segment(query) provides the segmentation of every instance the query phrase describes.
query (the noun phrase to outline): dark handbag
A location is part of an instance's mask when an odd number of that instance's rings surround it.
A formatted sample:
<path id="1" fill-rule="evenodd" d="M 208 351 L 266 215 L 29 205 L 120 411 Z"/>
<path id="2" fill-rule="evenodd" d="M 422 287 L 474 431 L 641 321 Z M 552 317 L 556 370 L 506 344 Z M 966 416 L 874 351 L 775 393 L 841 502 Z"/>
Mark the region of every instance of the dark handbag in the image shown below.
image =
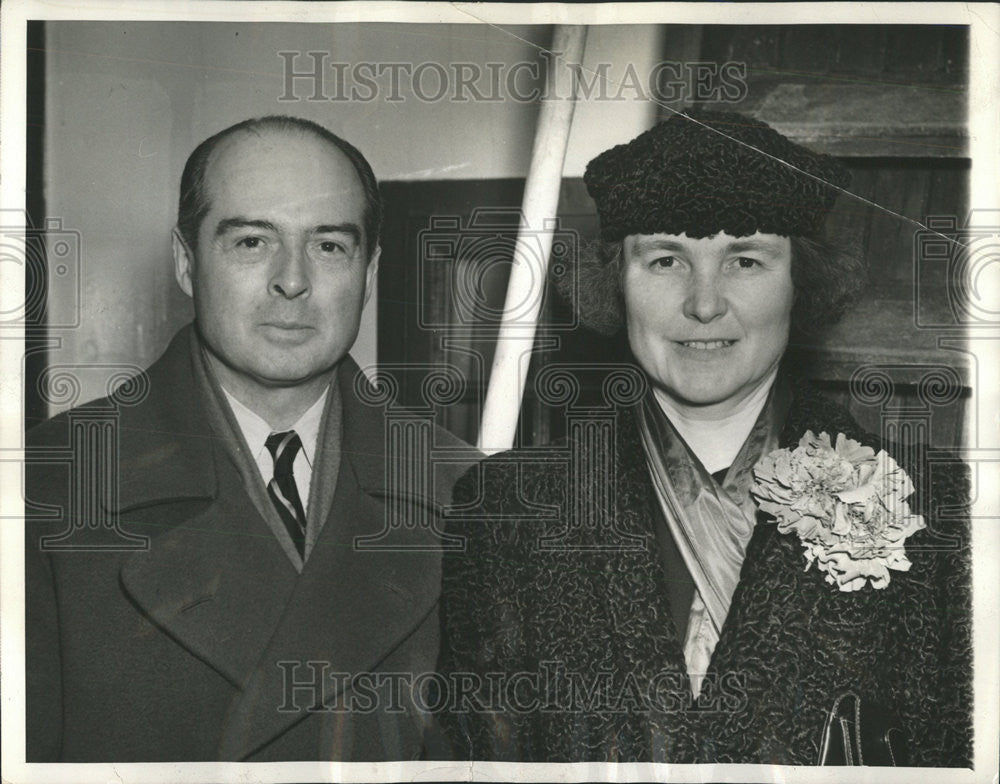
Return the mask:
<path id="1" fill-rule="evenodd" d="M 863 700 L 852 691 L 837 697 L 827 716 L 822 737 L 818 764 L 828 766 L 856 765 L 875 766 L 907 766 L 909 759 L 906 735 L 898 718 L 882 706 Z"/>

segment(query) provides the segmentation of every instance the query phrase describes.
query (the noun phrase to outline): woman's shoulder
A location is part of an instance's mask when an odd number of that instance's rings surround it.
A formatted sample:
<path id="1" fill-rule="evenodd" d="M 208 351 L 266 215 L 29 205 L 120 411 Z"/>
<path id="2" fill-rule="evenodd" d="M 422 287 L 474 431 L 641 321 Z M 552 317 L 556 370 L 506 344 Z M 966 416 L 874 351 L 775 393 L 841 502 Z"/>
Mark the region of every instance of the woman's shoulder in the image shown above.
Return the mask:
<path id="1" fill-rule="evenodd" d="M 558 488 L 560 481 L 565 481 L 565 473 L 559 470 L 558 460 L 554 458 L 560 450 L 559 445 L 546 448 L 510 449 L 487 457 L 470 467 L 455 484 L 454 505 L 472 504 L 490 507 L 515 503 L 527 493 L 533 496 L 544 495 Z"/>
<path id="2" fill-rule="evenodd" d="M 818 388 L 814 382 L 802 376 L 788 375 L 786 381 L 790 394 L 790 403 L 781 436 L 781 446 L 786 447 L 793 447 L 808 430 L 818 435 L 825 432 L 833 439 L 840 433 L 861 443 L 872 447 L 881 446 L 881 440 L 879 436 L 864 429 L 846 407 L 834 400 Z"/>
<path id="3" fill-rule="evenodd" d="M 567 472 L 558 459 L 560 448 L 558 444 L 548 448 L 517 448 L 494 454 L 471 466 L 455 484 L 451 504 L 447 513 L 448 533 L 464 537 L 468 550 L 491 550 L 516 548 L 521 540 L 528 541 L 519 534 L 525 527 L 532 528 L 545 523 L 560 506 L 563 498 Z"/>
<path id="4" fill-rule="evenodd" d="M 455 485 L 455 504 L 473 504 L 492 509 L 514 505 L 522 502 L 547 504 L 565 496 L 573 454 L 581 448 L 588 450 L 613 448 L 610 443 L 602 447 L 591 442 L 582 445 L 567 436 L 542 446 L 520 447 L 500 452 L 485 458 L 465 472 Z M 630 419 L 624 414 L 619 420 L 619 426 Z M 616 441 L 621 441 L 621 436 L 614 431 Z"/>
<path id="5" fill-rule="evenodd" d="M 517 448 L 489 456 L 470 468 L 455 485 L 451 506 L 447 513 L 449 530 L 479 539 L 488 537 L 492 546 L 520 547 L 520 543 L 535 541 L 540 533 L 557 531 L 566 524 L 566 516 L 571 514 L 570 501 L 588 490 L 580 485 L 603 481 L 588 468 L 595 460 L 609 472 L 604 479 L 610 492 L 615 486 L 614 497 L 620 500 L 628 493 L 622 487 L 622 468 L 632 462 L 621 458 L 620 452 L 641 450 L 628 409 L 624 409 L 604 435 L 606 442 L 598 438 L 575 439 L 570 436 L 563 437 L 546 445 Z"/>

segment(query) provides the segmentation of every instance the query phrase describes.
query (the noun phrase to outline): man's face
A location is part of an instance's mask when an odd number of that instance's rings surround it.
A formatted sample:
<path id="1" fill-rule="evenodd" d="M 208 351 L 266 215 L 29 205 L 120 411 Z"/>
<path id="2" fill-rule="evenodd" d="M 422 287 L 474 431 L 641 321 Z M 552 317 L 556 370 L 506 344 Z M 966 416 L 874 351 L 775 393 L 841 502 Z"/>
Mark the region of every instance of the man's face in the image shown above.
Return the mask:
<path id="1" fill-rule="evenodd" d="M 353 345 L 377 265 L 378 248 L 369 259 L 363 234 L 364 195 L 361 183 L 349 160 L 331 144 L 304 133 L 267 131 L 257 135 L 241 132 L 221 142 L 208 165 L 205 184 L 210 209 L 200 227 L 196 249 L 189 249 L 175 233 L 174 244 L 177 278 L 181 288 L 193 298 L 200 331 L 212 354 L 223 364 L 223 382 L 252 389 L 300 386 L 330 371 Z"/>
<path id="2" fill-rule="evenodd" d="M 629 342 L 637 360 L 650 377 L 652 383 L 695 416 L 718 418 L 733 412 L 763 382 L 778 363 L 787 345 L 793 299 L 790 241 L 784 236 L 761 234 L 739 238 L 724 234 L 695 240 L 683 235 L 631 235 L 624 242 L 623 288 Z"/>

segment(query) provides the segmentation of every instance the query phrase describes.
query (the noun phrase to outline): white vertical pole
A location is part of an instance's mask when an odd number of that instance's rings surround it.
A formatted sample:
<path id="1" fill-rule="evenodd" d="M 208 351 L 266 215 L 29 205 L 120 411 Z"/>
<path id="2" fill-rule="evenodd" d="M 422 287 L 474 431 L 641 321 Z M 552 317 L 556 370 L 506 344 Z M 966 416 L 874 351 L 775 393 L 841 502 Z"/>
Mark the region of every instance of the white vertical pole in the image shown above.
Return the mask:
<path id="1" fill-rule="evenodd" d="M 479 449 L 488 454 L 512 448 L 539 313 L 543 299 L 563 167 L 575 105 L 576 81 L 570 65 L 582 62 L 587 30 L 585 26 L 557 25 L 553 34 L 552 51 L 560 56 L 550 61 L 545 94 L 549 99 L 542 101 L 522 204 L 522 221 L 514 252 L 502 319 L 487 392 L 478 442 Z"/>

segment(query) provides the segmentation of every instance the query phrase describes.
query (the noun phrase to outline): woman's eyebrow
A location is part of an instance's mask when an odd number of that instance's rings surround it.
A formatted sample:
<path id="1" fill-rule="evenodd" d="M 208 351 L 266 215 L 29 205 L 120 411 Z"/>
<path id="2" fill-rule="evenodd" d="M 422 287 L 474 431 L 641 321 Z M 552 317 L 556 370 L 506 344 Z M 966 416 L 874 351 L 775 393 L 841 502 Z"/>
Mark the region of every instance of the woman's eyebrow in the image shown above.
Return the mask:
<path id="1" fill-rule="evenodd" d="M 778 252 L 779 250 L 775 242 L 767 240 L 755 239 L 751 238 L 743 240 L 737 240 L 727 245 L 726 251 L 731 252 L 754 251 Z"/>
<path id="2" fill-rule="evenodd" d="M 681 243 L 674 240 L 656 238 L 643 238 L 635 241 L 634 250 L 639 252 L 647 250 L 660 250 L 683 251 L 686 247 Z"/>

